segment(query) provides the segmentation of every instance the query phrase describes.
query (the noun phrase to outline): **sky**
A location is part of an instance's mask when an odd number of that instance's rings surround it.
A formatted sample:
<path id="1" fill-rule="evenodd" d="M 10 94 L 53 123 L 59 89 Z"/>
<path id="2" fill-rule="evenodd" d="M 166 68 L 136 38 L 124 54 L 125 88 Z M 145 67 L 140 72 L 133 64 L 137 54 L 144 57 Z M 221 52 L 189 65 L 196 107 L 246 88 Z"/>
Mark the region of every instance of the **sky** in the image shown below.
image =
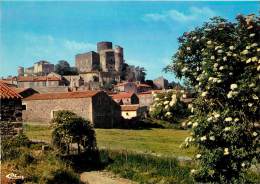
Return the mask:
<path id="1" fill-rule="evenodd" d="M 190 31 L 196 27 L 201 25 L 210 18 L 216 16 L 221 16 L 231 21 L 235 20 L 236 15 L 241 14 L 249 14 L 254 13 L 259 15 L 260 6 L 260 2 L 194 2 L 149 2 L 145 1 L 141 2 L 108 1 L 96 2 L 67 2 L 63 1 L 55 2 L 41 2 L 37 1 L 23 2 L 0 1 L 0 76 L 17 75 L 17 66 L 29 67 L 39 60 L 46 60 L 55 64 L 60 60 L 67 60 L 73 67 L 75 64 L 75 54 L 96 50 L 96 43 L 100 41 L 111 41 L 115 45 L 119 45 L 124 48 L 125 62 L 131 65 L 141 66 L 146 69 L 147 79 L 154 79 L 162 75 L 169 80 L 177 80 L 173 74 L 165 74 L 162 70 L 165 66 L 171 62 L 172 55 L 177 51 L 178 45 L 178 37 L 182 35 L 185 31 Z"/>

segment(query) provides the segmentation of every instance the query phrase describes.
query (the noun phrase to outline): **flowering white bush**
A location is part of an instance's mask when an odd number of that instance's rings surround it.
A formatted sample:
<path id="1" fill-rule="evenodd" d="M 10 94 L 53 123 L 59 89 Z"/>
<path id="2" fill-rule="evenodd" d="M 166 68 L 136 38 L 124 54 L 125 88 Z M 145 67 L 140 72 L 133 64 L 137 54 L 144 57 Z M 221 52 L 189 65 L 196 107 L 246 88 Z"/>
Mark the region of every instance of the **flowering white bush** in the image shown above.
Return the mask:
<path id="1" fill-rule="evenodd" d="M 194 114 L 189 124 L 192 129 L 192 136 L 185 140 L 185 145 L 194 144 L 198 149 L 199 156 L 195 156 L 198 163 L 198 167 L 192 170 L 192 174 L 196 181 L 206 183 L 246 183 L 244 175 L 246 171 L 251 165 L 254 158 L 259 159 L 259 129 L 256 125 L 260 120 L 259 96 L 260 92 L 260 49 L 259 45 L 260 35 L 259 31 L 260 27 L 259 17 L 251 16 L 237 16 L 237 23 L 232 23 L 220 18 L 214 18 L 211 22 L 204 24 L 202 28 L 197 28 L 179 38 L 180 46 L 178 51 L 173 58 L 173 64 L 169 65 L 166 70 L 175 72 L 178 77 L 183 77 L 190 86 L 193 86 L 198 95 L 197 99 L 193 102 Z M 196 42 L 192 39 L 194 36 L 201 41 Z M 189 52 L 186 51 L 186 47 L 190 48 Z"/>
<path id="2" fill-rule="evenodd" d="M 177 92 L 177 93 L 172 90 L 166 92 L 154 95 L 154 101 L 152 105 L 150 107 L 149 112 L 152 117 L 157 119 L 169 121 L 169 122 L 173 123 L 177 122 L 178 119 L 188 115 L 189 112 L 188 107 L 184 102 L 180 101 L 181 96 L 186 96 L 182 93 L 184 92 Z"/>

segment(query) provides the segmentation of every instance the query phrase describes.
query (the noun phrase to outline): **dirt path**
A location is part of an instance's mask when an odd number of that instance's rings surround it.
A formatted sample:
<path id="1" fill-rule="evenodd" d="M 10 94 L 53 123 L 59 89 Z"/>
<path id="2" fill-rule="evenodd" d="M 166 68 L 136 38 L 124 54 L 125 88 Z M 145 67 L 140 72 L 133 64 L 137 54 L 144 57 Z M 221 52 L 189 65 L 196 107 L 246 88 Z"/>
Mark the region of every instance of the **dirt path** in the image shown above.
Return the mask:
<path id="1" fill-rule="evenodd" d="M 87 184 L 138 184 L 134 182 L 129 180 L 118 177 L 111 173 L 106 171 L 92 171 L 90 172 L 85 172 L 80 175 L 80 177 L 81 181 Z"/>

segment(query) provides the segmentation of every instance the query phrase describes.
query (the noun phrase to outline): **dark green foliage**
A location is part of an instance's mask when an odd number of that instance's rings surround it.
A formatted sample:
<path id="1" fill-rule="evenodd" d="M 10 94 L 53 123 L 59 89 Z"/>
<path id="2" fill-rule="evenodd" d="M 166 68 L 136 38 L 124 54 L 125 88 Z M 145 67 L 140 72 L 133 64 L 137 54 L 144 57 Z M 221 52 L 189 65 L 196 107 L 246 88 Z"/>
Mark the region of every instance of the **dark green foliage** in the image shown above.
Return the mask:
<path id="1" fill-rule="evenodd" d="M 20 134 L 12 138 L 8 139 L 1 140 L 1 160 L 10 160 L 18 157 L 21 153 L 20 147 L 29 147 L 31 143 L 29 139 L 23 134 Z"/>
<path id="2" fill-rule="evenodd" d="M 70 65 L 67 61 L 63 60 L 61 60 L 58 62 L 59 63 L 55 65 L 55 72 L 59 74 L 60 75 L 78 75 L 78 72 L 76 68 L 72 67 L 70 67 Z"/>
<path id="3" fill-rule="evenodd" d="M 52 141 L 53 145 L 57 148 L 63 153 L 66 151 L 68 155 L 70 152 L 70 145 L 73 143 L 77 143 L 78 153 L 79 155 L 82 147 L 83 151 L 87 151 L 96 150 L 96 141 L 95 132 L 93 127 L 90 122 L 81 117 L 77 116 L 75 113 L 68 111 L 58 111 L 54 118 L 53 118 L 51 123 L 52 123 L 53 130 L 52 135 Z"/>
<path id="4" fill-rule="evenodd" d="M 194 182 L 190 176 L 189 177 L 190 168 L 186 166 L 181 166 L 178 161 L 174 158 L 169 158 L 150 156 L 152 155 L 130 153 L 126 152 L 120 152 L 104 150 L 100 150 L 100 156 L 101 162 L 108 164 L 107 169 L 126 178 L 136 181 L 139 183 L 148 184 L 146 183 L 154 184 L 161 183 L 165 184 L 180 183 L 185 183 L 189 184 Z"/>
<path id="5" fill-rule="evenodd" d="M 49 176 L 45 178 L 42 178 L 41 182 L 47 184 L 78 184 L 80 183 L 78 175 L 77 175 L 73 172 L 71 170 L 63 169 L 59 169 L 52 172 L 51 172 Z"/>

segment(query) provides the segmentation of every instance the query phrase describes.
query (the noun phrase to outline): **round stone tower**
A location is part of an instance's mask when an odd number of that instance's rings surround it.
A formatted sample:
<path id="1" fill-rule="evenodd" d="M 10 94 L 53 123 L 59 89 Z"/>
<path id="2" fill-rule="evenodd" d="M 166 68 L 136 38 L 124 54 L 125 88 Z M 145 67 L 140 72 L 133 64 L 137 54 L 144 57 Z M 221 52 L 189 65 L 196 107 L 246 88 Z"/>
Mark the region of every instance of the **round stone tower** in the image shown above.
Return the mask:
<path id="1" fill-rule="evenodd" d="M 18 76 L 24 76 L 24 67 L 19 66 L 17 70 L 18 74 Z"/>
<path id="2" fill-rule="evenodd" d="M 108 42 L 104 41 L 102 42 L 98 42 L 97 45 L 97 51 L 99 52 L 103 50 L 106 50 L 114 48 L 113 47 L 112 42 Z"/>
<path id="3" fill-rule="evenodd" d="M 122 70 L 122 66 L 124 62 L 123 48 L 119 46 L 115 46 L 114 52 L 115 54 L 115 70 L 119 72 L 123 71 Z"/>

